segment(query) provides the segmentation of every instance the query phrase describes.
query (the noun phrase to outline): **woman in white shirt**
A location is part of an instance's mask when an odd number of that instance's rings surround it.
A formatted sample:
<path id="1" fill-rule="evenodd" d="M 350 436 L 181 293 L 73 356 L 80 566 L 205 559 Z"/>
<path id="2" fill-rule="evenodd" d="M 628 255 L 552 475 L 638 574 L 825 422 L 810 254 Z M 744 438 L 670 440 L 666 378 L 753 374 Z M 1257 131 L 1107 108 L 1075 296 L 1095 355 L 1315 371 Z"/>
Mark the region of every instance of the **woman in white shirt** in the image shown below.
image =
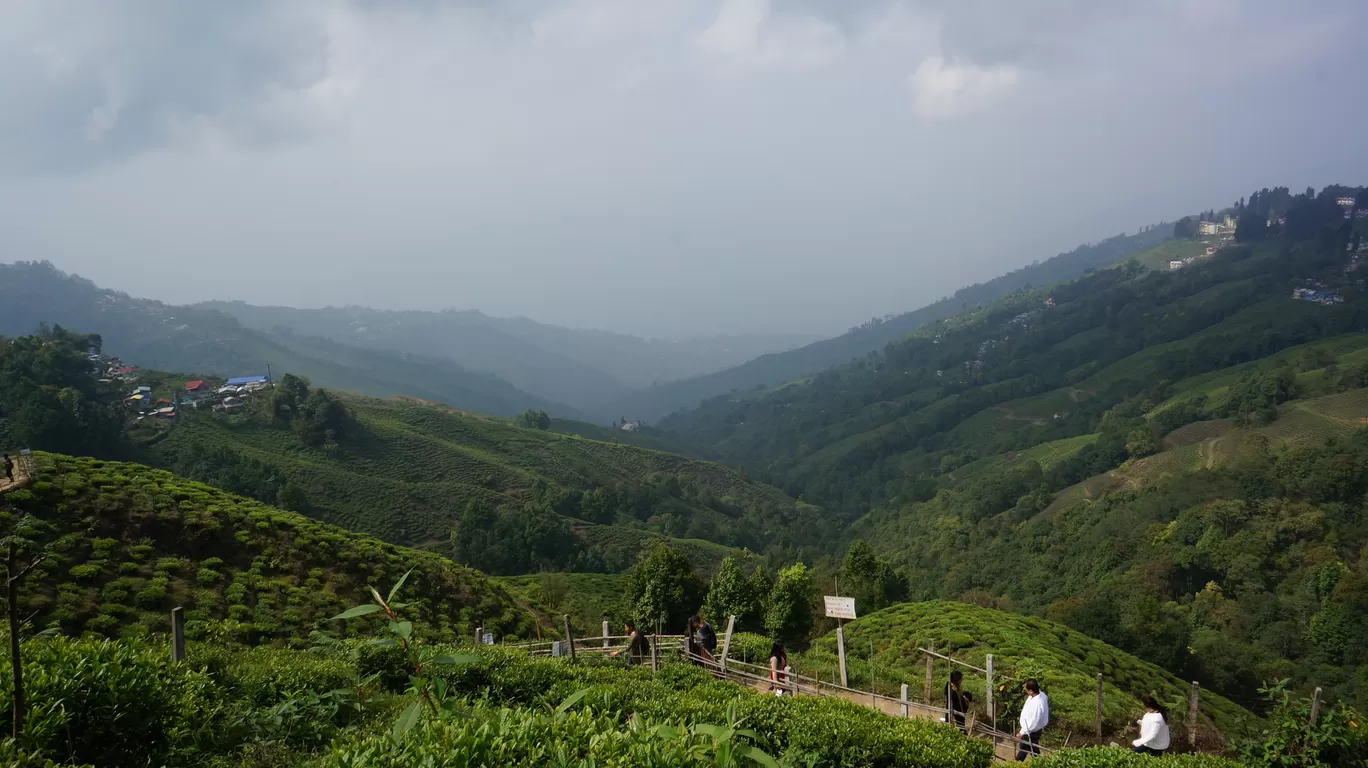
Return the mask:
<path id="1" fill-rule="evenodd" d="M 1147 711 L 1138 722 L 1140 729 L 1140 737 L 1133 742 L 1134 752 L 1158 756 L 1170 747 L 1170 735 L 1165 711 L 1153 696 L 1147 694 L 1141 697 L 1141 702 Z"/>

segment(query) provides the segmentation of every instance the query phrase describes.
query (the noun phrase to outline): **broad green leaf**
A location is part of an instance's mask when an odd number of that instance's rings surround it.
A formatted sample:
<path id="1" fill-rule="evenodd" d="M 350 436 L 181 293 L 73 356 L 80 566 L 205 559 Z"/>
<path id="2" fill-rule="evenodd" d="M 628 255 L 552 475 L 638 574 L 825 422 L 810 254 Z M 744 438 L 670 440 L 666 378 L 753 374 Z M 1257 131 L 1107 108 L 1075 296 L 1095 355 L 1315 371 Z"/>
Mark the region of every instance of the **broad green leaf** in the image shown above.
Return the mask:
<path id="1" fill-rule="evenodd" d="M 399 622 L 392 622 L 389 626 L 390 631 L 394 634 L 405 639 L 409 639 L 412 634 L 412 622 L 408 621 L 403 621 Z"/>
<path id="2" fill-rule="evenodd" d="M 422 701 L 419 699 L 414 701 L 403 711 L 395 722 L 392 734 L 394 741 L 398 742 L 402 736 L 414 727 L 417 723 L 421 714 Z"/>
<path id="3" fill-rule="evenodd" d="M 344 620 L 370 614 L 380 610 L 380 606 L 373 604 L 366 604 L 356 606 L 332 618 L 332 620 Z"/>
<path id="4" fill-rule="evenodd" d="M 391 589 L 385 602 L 388 604 L 392 602 L 399 592 L 400 589 L 404 584 L 412 572 L 413 568 L 410 568 L 394 585 Z"/>
<path id="5" fill-rule="evenodd" d="M 738 729 L 734 731 L 735 736 L 740 736 L 759 741 L 760 737 L 756 731 L 749 729 Z"/>
<path id="6" fill-rule="evenodd" d="M 556 713 L 563 713 L 586 696 L 590 692 L 590 688 L 586 687 L 575 692 L 566 697 L 556 709 Z"/>
<path id="7" fill-rule="evenodd" d="M 735 752 L 737 756 L 747 758 L 768 768 L 779 768 L 779 764 L 776 760 L 763 750 L 755 746 L 744 744 L 736 745 Z"/>
<path id="8" fill-rule="evenodd" d="M 397 639 L 392 637 L 381 637 L 379 638 L 373 638 L 368 644 L 379 647 L 387 647 L 397 645 Z"/>
<path id="9" fill-rule="evenodd" d="M 382 607 L 388 607 L 388 605 L 381 597 L 377 590 L 372 586 L 368 586 L 368 588 L 371 593 L 376 604 Z"/>
<path id="10" fill-rule="evenodd" d="M 447 654 L 443 654 L 432 658 L 426 663 L 435 664 L 462 665 L 467 664 L 478 663 L 481 659 L 475 656 L 464 654 L 457 655 Z"/>
<path id="11" fill-rule="evenodd" d="M 717 740 L 726 740 L 730 738 L 732 734 L 731 730 L 720 726 L 708 724 L 699 724 L 694 726 L 693 730 L 695 734 L 701 734 Z"/>

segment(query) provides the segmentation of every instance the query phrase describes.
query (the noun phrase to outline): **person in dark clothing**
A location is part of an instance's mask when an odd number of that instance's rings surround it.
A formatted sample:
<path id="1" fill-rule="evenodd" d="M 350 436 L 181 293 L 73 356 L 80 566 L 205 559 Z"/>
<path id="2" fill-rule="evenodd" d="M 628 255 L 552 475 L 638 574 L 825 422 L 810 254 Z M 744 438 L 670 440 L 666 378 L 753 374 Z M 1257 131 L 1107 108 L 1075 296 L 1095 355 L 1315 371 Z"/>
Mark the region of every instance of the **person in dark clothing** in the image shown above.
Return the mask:
<path id="1" fill-rule="evenodd" d="M 628 665 L 641 665 L 649 652 L 649 642 L 644 634 L 636 628 L 634 621 L 628 619 L 624 624 L 624 630 L 628 637 L 627 654 Z M 621 654 L 623 649 L 610 653 L 613 658 Z"/>
<path id="2" fill-rule="evenodd" d="M 7 481 L 13 482 L 13 462 L 8 454 L 4 454 L 2 463 L 4 474 L 7 480 Z"/>
<path id="3" fill-rule="evenodd" d="M 691 642 L 693 652 L 710 662 L 714 660 L 717 641 L 715 633 L 711 625 L 696 614 L 690 618 L 689 625 Z"/>
<path id="4" fill-rule="evenodd" d="M 770 659 L 770 690 L 775 691 L 776 695 L 782 695 L 787 682 L 788 658 L 782 639 L 775 639 L 772 644 Z"/>
<path id="5" fill-rule="evenodd" d="M 955 670 L 950 673 L 950 678 L 945 688 L 946 707 L 949 713 L 953 713 L 955 725 L 962 731 L 966 731 L 965 720 L 965 714 L 968 710 L 972 698 L 970 694 L 962 691 L 962 671 Z"/>

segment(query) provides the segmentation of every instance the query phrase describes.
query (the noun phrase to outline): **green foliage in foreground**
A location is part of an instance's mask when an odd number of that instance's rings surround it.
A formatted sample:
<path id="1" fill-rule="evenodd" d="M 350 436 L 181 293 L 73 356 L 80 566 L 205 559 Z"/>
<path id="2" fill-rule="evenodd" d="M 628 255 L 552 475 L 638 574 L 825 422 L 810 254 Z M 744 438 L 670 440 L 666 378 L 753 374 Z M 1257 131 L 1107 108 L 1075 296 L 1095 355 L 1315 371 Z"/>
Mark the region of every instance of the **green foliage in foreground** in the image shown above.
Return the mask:
<path id="1" fill-rule="evenodd" d="M 185 606 L 188 637 L 204 637 L 210 620 L 228 620 L 218 630 L 241 642 L 299 642 L 315 629 L 330 629 L 325 620 L 367 596 L 368 583 L 391 583 L 409 569 L 415 569 L 410 584 L 424 594 L 411 608 L 428 632 L 438 638 L 466 637 L 478 626 L 529 636 L 535 619 L 480 574 L 432 554 L 400 548 L 248 500 L 144 466 L 49 454 L 35 454 L 37 472 L 30 488 L 8 494 L 9 510 L 0 506 L 0 523 L 7 531 L 18 515 L 29 514 L 43 525 L 40 541 L 55 552 L 23 581 L 19 609 L 39 627 L 54 626 L 69 634 L 133 635 L 168 631 L 170 608 Z"/>
<path id="2" fill-rule="evenodd" d="M 391 726 L 402 702 L 407 656 L 400 649 L 365 646 L 299 651 L 192 644 L 186 663 L 171 664 L 164 645 L 141 639 L 114 641 L 55 637 L 26 640 L 23 653 L 30 669 L 41 667 L 31 687 L 34 723 L 17 745 L 0 746 L 0 757 L 24 754 L 31 764 L 210 766 L 310 765 L 319 768 L 493 764 L 717 766 L 749 764 L 717 760 L 724 754 L 742 758 L 750 745 L 792 766 L 916 766 L 920 768 L 984 768 L 990 762 L 990 745 L 929 721 L 895 719 L 838 699 L 778 698 L 712 679 L 697 667 L 670 664 L 654 675 L 647 669 L 586 660 L 538 659 L 495 648 L 478 648 L 479 661 L 459 667 L 448 677 L 448 695 L 464 698 L 463 717 L 438 718 L 421 711 L 410 729 L 397 734 Z M 470 650 L 432 646 L 433 652 Z"/>
<path id="3" fill-rule="evenodd" d="M 1225 758 L 1201 754 L 1165 755 L 1158 757 L 1134 753 L 1128 749 L 1105 747 L 1095 747 L 1058 751 L 1030 761 L 1033 768 L 1240 768 L 1242 764 Z"/>

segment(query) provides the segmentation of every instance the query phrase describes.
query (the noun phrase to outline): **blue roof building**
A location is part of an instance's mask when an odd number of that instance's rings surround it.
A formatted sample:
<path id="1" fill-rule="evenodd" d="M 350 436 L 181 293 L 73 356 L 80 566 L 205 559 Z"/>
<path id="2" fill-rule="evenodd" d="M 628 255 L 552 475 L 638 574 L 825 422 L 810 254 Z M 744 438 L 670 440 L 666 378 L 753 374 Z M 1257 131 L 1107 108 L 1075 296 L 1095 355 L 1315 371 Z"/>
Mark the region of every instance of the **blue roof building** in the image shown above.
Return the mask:
<path id="1" fill-rule="evenodd" d="M 236 387 L 255 382 L 267 381 L 267 377 L 263 375 L 253 376 L 237 377 L 228 379 L 225 386 L 232 386 Z"/>

